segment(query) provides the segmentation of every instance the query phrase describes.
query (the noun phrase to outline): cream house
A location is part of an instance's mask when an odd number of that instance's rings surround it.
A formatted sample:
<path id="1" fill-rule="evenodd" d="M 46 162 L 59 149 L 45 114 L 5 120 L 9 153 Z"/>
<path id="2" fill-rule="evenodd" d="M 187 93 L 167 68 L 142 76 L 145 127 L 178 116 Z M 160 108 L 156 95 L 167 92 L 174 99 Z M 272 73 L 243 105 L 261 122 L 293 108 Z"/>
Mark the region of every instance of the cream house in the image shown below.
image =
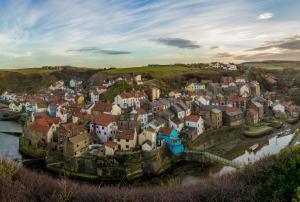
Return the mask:
<path id="1" fill-rule="evenodd" d="M 125 151 L 130 150 L 136 147 L 137 143 L 137 134 L 136 130 L 134 130 L 120 129 L 116 135 L 114 139 L 114 143 L 115 141 L 118 145 L 118 148 L 121 150 Z"/>

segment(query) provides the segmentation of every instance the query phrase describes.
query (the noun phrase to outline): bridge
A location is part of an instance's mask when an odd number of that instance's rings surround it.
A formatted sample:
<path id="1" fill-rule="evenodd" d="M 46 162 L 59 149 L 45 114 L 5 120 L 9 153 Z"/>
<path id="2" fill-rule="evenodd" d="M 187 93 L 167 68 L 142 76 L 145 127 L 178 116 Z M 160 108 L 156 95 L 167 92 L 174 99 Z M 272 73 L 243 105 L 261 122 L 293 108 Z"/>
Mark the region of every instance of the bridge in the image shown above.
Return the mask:
<path id="1" fill-rule="evenodd" d="M 194 150 L 188 150 L 185 152 L 186 156 L 186 160 L 191 161 L 198 161 L 202 162 L 209 161 L 214 161 L 219 162 L 225 165 L 227 165 L 238 169 L 242 167 L 243 166 L 239 163 L 235 161 L 229 160 L 220 156 L 211 153 L 206 151 Z"/>

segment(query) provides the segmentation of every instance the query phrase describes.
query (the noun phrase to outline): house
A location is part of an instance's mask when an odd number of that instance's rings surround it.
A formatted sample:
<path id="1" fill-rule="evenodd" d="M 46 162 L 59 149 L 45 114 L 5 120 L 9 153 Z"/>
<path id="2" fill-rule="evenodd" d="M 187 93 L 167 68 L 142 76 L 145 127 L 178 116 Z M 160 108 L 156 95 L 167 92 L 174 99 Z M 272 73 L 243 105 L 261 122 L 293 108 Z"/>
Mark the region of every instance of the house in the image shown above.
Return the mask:
<path id="1" fill-rule="evenodd" d="M 171 104 L 170 103 L 167 99 L 158 99 L 160 100 L 152 101 L 150 104 L 151 111 L 154 113 L 156 113 L 166 110 L 166 109 L 170 108 Z"/>
<path id="2" fill-rule="evenodd" d="M 69 83 L 69 85 L 71 88 L 75 88 L 79 87 L 82 83 L 83 82 L 78 80 L 72 79 L 71 79 Z"/>
<path id="3" fill-rule="evenodd" d="M 207 96 L 202 95 L 197 97 L 196 96 L 195 101 L 196 101 L 198 105 L 210 105 L 210 98 Z"/>
<path id="4" fill-rule="evenodd" d="M 173 98 L 177 99 L 181 97 L 181 93 L 177 91 L 172 91 L 169 93 L 169 97 L 173 97 Z"/>
<path id="5" fill-rule="evenodd" d="M 88 113 L 84 112 L 77 112 L 73 114 L 72 117 L 72 123 L 84 122 L 88 122 L 91 121 L 91 117 Z"/>
<path id="6" fill-rule="evenodd" d="M 193 83 L 189 83 L 185 86 L 185 90 L 189 92 L 195 92 L 195 84 Z"/>
<path id="7" fill-rule="evenodd" d="M 181 120 L 175 117 L 170 119 L 169 120 L 169 127 L 174 129 L 178 131 L 181 131 L 182 130 L 184 126 L 184 122 Z"/>
<path id="8" fill-rule="evenodd" d="M 223 123 L 222 115 L 222 111 L 216 108 L 212 108 L 214 109 L 211 109 L 209 115 L 210 113 L 210 121 L 209 125 L 213 128 L 216 128 L 214 129 L 222 127 Z"/>
<path id="9" fill-rule="evenodd" d="M 64 158 L 65 158 L 69 159 L 75 156 L 79 156 L 85 151 L 89 144 L 89 139 L 87 135 L 88 134 L 81 134 L 68 138 L 67 139 L 64 144 L 64 150 L 63 148 Z"/>
<path id="10" fill-rule="evenodd" d="M 135 75 L 133 79 L 134 83 L 138 85 L 142 85 L 143 84 L 142 77 L 141 75 Z"/>
<path id="11" fill-rule="evenodd" d="M 117 121 L 118 117 L 114 115 L 104 114 L 100 114 L 102 115 L 97 116 L 91 121 L 90 126 L 90 131 L 91 133 L 96 134 L 100 141 L 100 142 L 105 143 L 111 138 L 116 135 L 116 134 L 118 130 Z"/>
<path id="12" fill-rule="evenodd" d="M 24 130 L 24 134 L 26 137 L 26 138 L 30 140 L 30 145 L 32 145 L 36 147 L 41 143 L 45 146 L 49 143 L 52 142 L 53 137 L 53 133 L 54 133 L 59 123 L 55 120 L 43 118 L 37 118 L 34 122 L 30 122 L 26 125 Z"/>
<path id="13" fill-rule="evenodd" d="M 234 64 L 232 63 L 228 63 L 230 64 L 226 64 L 223 68 L 223 69 L 231 71 L 235 71 L 238 70 L 237 66 Z"/>
<path id="14" fill-rule="evenodd" d="M 161 92 L 159 88 L 153 87 L 151 88 L 150 88 L 145 91 L 148 97 L 151 101 L 158 100 L 160 97 Z"/>
<path id="15" fill-rule="evenodd" d="M 260 88 L 260 84 L 256 81 L 252 81 L 249 83 L 252 96 L 260 96 L 261 93 Z"/>
<path id="16" fill-rule="evenodd" d="M 161 127 L 165 127 L 166 124 L 164 122 L 157 119 L 152 119 L 146 127 L 148 128 L 149 127 L 156 131 L 157 132 Z"/>
<path id="17" fill-rule="evenodd" d="M 131 114 L 131 113 L 129 114 L 122 114 L 118 117 L 117 124 L 119 129 L 130 129 L 132 130 L 137 129 L 137 132 L 141 132 L 139 131 L 141 127 L 140 122 L 137 121 L 137 115 L 135 114 Z"/>
<path id="18" fill-rule="evenodd" d="M 118 145 L 117 143 L 112 141 L 108 141 L 108 142 L 104 144 L 105 148 L 105 155 L 108 156 L 113 156 L 118 149 Z"/>
<path id="19" fill-rule="evenodd" d="M 252 98 L 251 103 L 251 107 L 255 109 L 257 111 L 258 115 L 258 117 L 259 121 L 263 119 L 265 110 L 264 111 L 264 107 L 261 103 L 254 101 Z"/>
<path id="20" fill-rule="evenodd" d="M 225 121 L 226 125 L 231 126 L 236 126 L 240 125 L 244 123 L 244 115 L 242 111 L 240 109 L 232 107 L 228 107 L 226 110 L 225 117 Z"/>
<path id="21" fill-rule="evenodd" d="M 90 98 L 92 103 L 95 103 L 99 101 L 99 94 L 96 90 L 92 90 L 90 93 Z"/>
<path id="22" fill-rule="evenodd" d="M 246 123 L 249 125 L 257 125 L 259 121 L 259 114 L 256 108 L 252 107 L 248 109 L 246 113 Z"/>
<path id="23" fill-rule="evenodd" d="M 157 133 L 156 133 L 157 131 L 150 127 L 149 127 L 145 129 L 138 135 L 138 145 L 142 146 L 146 143 L 144 142 L 148 142 L 148 144 L 149 145 L 144 146 L 147 147 L 149 150 L 149 147 L 148 146 L 152 147 L 151 148 L 151 150 L 155 148 L 156 148 L 156 139 Z M 151 143 L 150 145 L 149 143 L 149 142 Z"/>
<path id="24" fill-rule="evenodd" d="M 249 97 L 250 95 L 250 87 L 246 84 L 244 84 L 240 86 L 239 92 L 240 96 L 241 96 L 245 98 Z"/>
<path id="25" fill-rule="evenodd" d="M 209 64 L 209 66 L 210 68 L 219 69 L 223 68 L 223 64 L 218 62 L 213 62 Z"/>
<path id="26" fill-rule="evenodd" d="M 9 105 L 9 109 L 14 112 L 21 112 L 23 108 L 23 105 L 21 104 L 16 104 L 15 102 L 11 102 Z"/>
<path id="27" fill-rule="evenodd" d="M 130 113 L 133 114 L 135 114 L 137 117 L 137 122 L 139 122 L 142 130 L 143 129 L 144 129 L 148 123 L 148 113 L 142 108 L 138 108 L 140 109 L 134 110 Z"/>
<path id="28" fill-rule="evenodd" d="M 243 77 L 236 77 L 235 79 L 235 83 L 240 84 L 238 85 L 242 84 L 245 84 L 246 83 L 246 79 Z"/>
<path id="29" fill-rule="evenodd" d="M 114 139 L 114 142 L 116 142 L 118 146 L 118 149 L 124 151 L 130 150 L 135 148 L 137 144 L 137 134 L 136 130 L 120 129 L 117 133 Z"/>
<path id="30" fill-rule="evenodd" d="M 182 154 L 180 153 L 184 152 L 184 148 L 183 144 L 180 139 L 178 131 L 174 130 L 172 130 L 169 128 L 160 128 L 157 135 L 157 146 L 162 146 L 166 144 L 173 155 Z"/>
<path id="31" fill-rule="evenodd" d="M 125 92 L 121 94 L 116 96 L 115 99 L 115 104 L 119 105 L 123 109 L 131 107 L 140 108 L 140 101 L 147 98 L 145 92 L 141 91 L 133 91 L 129 92 Z"/>
<path id="32" fill-rule="evenodd" d="M 120 115 L 121 113 L 121 109 L 118 105 L 114 104 L 112 104 L 101 102 L 96 102 L 93 107 L 92 110 L 92 115 L 96 115 L 96 116 L 104 113 L 109 114 L 116 115 Z"/>
<path id="33" fill-rule="evenodd" d="M 199 135 L 203 133 L 204 131 L 204 122 L 202 118 L 201 117 L 201 116 L 194 115 L 190 115 L 185 118 L 185 126 L 193 128 L 196 128 L 197 130 L 197 135 Z"/>
<path id="34" fill-rule="evenodd" d="M 154 146 L 153 142 L 152 142 L 148 140 L 146 141 L 145 141 L 141 148 L 143 152 L 144 151 L 148 151 L 148 152 L 153 150 L 154 148 L 153 144 Z"/>
<path id="35" fill-rule="evenodd" d="M 273 102 L 272 108 L 273 112 L 278 113 L 276 112 L 285 113 L 285 106 L 279 103 L 280 102 L 275 102 L 274 104 Z"/>

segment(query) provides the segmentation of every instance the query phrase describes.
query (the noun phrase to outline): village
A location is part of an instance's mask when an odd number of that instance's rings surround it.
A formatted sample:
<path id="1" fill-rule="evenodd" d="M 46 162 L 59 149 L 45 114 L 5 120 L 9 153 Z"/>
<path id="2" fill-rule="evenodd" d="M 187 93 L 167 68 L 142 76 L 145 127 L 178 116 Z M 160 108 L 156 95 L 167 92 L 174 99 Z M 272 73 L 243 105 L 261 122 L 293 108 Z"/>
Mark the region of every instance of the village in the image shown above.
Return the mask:
<path id="1" fill-rule="evenodd" d="M 282 125 L 282 120 L 293 123 L 298 121 L 299 115 L 298 107 L 288 100 L 273 100 L 269 97 L 270 92 L 262 92 L 260 82 L 248 78 L 246 74 L 237 77 L 223 76 L 218 81 L 210 80 L 187 81 L 185 86 L 179 89 L 175 89 L 164 95 L 159 87 L 144 87 L 145 78 L 140 74 L 132 73 L 101 81 L 99 85 L 83 87 L 84 81 L 73 79 L 68 82 L 62 80 L 52 84 L 49 88 L 32 95 L 9 92 L 4 92 L 1 96 L 1 101 L 9 104 L 10 111 L 17 113 L 26 113 L 28 117 L 24 124 L 24 130 L 20 140 L 20 151 L 33 157 L 45 159 L 48 168 L 58 172 L 62 170 L 72 173 L 80 173 L 86 176 L 93 176 L 114 179 L 125 175 L 129 178 L 139 177 L 144 173 L 150 174 L 164 172 L 172 163 L 170 159 L 178 158 L 189 149 L 191 144 L 206 133 L 226 127 L 231 128 L 243 126 L 245 128 L 244 135 L 256 137 L 266 134 Z M 103 101 L 102 95 L 116 84 L 127 84 L 140 86 L 139 90 L 128 90 L 116 95 L 111 103 Z M 239 71 L 238 65 L 232 64 L 224 65 L 216 62 L 210 64 L 207 68 L 225 71 Z"/>

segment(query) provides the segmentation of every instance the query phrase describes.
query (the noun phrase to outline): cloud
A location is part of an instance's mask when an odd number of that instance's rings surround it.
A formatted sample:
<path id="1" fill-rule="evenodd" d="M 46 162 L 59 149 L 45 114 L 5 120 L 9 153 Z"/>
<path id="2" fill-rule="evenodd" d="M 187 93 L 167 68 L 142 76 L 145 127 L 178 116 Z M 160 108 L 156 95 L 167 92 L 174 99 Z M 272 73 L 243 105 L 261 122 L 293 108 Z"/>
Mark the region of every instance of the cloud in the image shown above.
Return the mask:
<path id="1" fill-rule="evenodd" d="M 268 13 L 263 13 L 258 16 L 257 19 L 260 20 L 265 20 L 273 18 L 273 13 L 266 12 Z"/>
<path id="2" fill-rule="evenodd" d="M 210 48 L 211 50 L 218 49 L 220 47 L 218 46 L 211 46 Z"/>
<path id="3" fill-rule="evenodd" d="M 133 52 L 127 51 L 122 51 L 108 50 L 100 50 L 99 52 L 103 54 L 112 55 L 121 55 L 126 54 L 130 54 Z"/>
<path id="4" fill-rule="evenodd" d="M 193 41 L 185 39 L 177 38 L 159 38 L 157 39 L 150 39 L 153 41 L 157 43 L 162 44 L 169 46 L 171 46 L 183 49 L 195 49 L 200 48 L 202 47 Z"/>
<path id="5" fill-rule="evenodd" d="M 296 36 L 289 37 L 274 41 L 266 41 L 262 46 L 246 50 L 246 52 L 259 51 L 263 51 L 268 50 L 274 48 L 289 50 L 300 50 L 300 36 L 296 35 Z"/>
<path id="6" fill-rule="evenodd" d="M 227 52 L 222 52 L 224 53 L 219 53 L 214 56 L 216 58 L 225 58 L 231 57 L 235 56 Z"/>
<path id="7" fill-rule="evenodd" d="M 97 47 L 82 47 L 84 48 L 74 49 L 69 49 L 65 51 L 68 52 L 78 52 L 85 53 L 96 54 L 98 53 L 108 55 L 119 55 L 130 54 L 133 52 L 127 51 L 113 50 L 109 50 L 101 49 Z"/>

